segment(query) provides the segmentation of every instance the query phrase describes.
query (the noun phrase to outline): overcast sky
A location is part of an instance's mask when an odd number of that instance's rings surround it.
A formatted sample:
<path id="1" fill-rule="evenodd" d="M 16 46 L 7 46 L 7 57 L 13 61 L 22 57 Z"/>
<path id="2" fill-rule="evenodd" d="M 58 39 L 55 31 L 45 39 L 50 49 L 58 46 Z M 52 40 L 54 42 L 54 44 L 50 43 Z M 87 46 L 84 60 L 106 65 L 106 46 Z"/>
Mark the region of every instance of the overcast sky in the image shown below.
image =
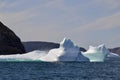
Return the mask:
<path id="1" fill-rule="evenodd" d="M 96 46 L 103 43 L 108 47 L 120 47 L 120 0 L 0 0 L 0 20 L 11 29 L 20 37 L 22 41 L 43 41 L 56 42 L 60 42 L 64 37 L 69 38 L 73 41 L 80 46 L 87 48 L 90 45 Z"/>

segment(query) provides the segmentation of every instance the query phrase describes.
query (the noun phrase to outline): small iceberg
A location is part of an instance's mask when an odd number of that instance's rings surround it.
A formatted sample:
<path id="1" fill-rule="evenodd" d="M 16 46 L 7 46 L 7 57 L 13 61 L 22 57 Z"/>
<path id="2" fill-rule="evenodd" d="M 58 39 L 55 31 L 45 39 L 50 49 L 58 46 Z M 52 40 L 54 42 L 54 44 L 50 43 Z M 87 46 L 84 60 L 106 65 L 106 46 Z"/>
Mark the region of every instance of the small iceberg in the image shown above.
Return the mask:
<path id="1" fill-rule="evenodd" d="M 101 45 L 97 47 L 90 46 L 88 50 L 86 52 L 82 52 L 83 55 L 90 59 L 90 62 L 103 62 L 107 56 L 109 54 L 110 54 L 109 50 L 106 48 L 104 44 Z"/>

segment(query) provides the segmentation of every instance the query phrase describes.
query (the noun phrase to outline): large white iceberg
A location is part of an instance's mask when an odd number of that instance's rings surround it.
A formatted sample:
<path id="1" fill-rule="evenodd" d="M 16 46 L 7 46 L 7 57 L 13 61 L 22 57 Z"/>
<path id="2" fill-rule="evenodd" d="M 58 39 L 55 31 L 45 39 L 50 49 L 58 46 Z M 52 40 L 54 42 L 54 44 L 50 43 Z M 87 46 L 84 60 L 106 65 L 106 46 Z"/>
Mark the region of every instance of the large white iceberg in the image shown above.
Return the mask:
<path id="1" fill-rule="evenodd" d="M 48 62 L 63 61 L 88 61 L 88 59 L 81 54 L 80 50 L 81 49 L 77 46 L 69 39 L 64 38 L 62 42 L 60 42 L 60 47 L 55 49 L 51 49 L 46 56 L 42 57 L 41 60 L 44 61 Z"/>
<path id="2" fill-rule="evenodd" d="M 110 54 L 109 50 L 106 48 L 104 44 L 101 45 L 97 47 L 90 46 L 88 50 L 89 51 L 83 52 L 82 53 L 83 55 L 90 59 L 90 62 L 103 62 L 107 56 L 109 54 Z"/>

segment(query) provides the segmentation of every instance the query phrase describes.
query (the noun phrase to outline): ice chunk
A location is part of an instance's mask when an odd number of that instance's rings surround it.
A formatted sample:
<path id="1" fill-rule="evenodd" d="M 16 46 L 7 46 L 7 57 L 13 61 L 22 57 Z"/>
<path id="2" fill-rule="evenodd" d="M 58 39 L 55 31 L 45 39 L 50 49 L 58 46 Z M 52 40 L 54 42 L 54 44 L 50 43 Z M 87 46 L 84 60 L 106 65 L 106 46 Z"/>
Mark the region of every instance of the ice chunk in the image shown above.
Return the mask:
<path id="1" fill-rule="evenodd" d="M 83 55 L 90 59 L 90 62 L 103 62 L 104 61 L 106 57 L 109 53 L 108 49 L 106 49 L 105 45 L 101 45 L 97 47 L 94 47 L 90 46 L 88 50 L 88 51 L 82 53 Z"/>

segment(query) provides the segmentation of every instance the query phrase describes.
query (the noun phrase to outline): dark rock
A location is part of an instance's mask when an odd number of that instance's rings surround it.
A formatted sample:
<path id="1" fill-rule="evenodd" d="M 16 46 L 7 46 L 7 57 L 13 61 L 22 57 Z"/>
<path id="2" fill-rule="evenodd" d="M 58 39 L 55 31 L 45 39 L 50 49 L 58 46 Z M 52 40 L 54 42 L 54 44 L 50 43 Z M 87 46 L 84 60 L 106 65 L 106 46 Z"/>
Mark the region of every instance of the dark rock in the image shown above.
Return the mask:
<path id="1" fill-rule="evenodd" d="M 25 51 L 24 46 L 23 46 L 19 37 L 17 37 L 15 33 L 2 23 L 0 21 L 0 55 L 5 55 L 12 54 L 16 54 L 20 53 L 18 54 L 25 53 Z"/>
<path id="2" fill-rule="evenodd" d="M 59 44 L 50 42 L 45 42 L 37 41 L 34 41 L 30 42 L 23 42 L 23 44 L 27 53 L 28 52 L 35 50 L 40 50 L 45 51 L 43 50 L 48 51 L 51 49 L 55 48 L 59 48 Z"/>
<path id="3" fill-rule="evenodd" d="M 80 47 L 80 51 L 85 52 L 86 52 L 86 49 L 82 47 Z"/>
<path id="4" fill-rule="evenodd" d="M 43 50 L 49 51 L 51 49 L 55 48 L 59 48 L 60 44 L 51 42 L 44 42 L 38 41 L 35 41 L 31 42 L 23 42 L 23 44 L 26 50 L 26 52 L 29 52 L 35 50 L 42 50 L 45 51 Z M 86 50 L 84 48 L 80 47 L 80 51 L 81 51 L 85 52 Z"/>
<path id="5" fill-rule="evenodd" d="M 120 55 L 120 47 L 115 47 L 117 48 L 109 49 L 110 52 L 115 53 L 119 55 Z"/>

